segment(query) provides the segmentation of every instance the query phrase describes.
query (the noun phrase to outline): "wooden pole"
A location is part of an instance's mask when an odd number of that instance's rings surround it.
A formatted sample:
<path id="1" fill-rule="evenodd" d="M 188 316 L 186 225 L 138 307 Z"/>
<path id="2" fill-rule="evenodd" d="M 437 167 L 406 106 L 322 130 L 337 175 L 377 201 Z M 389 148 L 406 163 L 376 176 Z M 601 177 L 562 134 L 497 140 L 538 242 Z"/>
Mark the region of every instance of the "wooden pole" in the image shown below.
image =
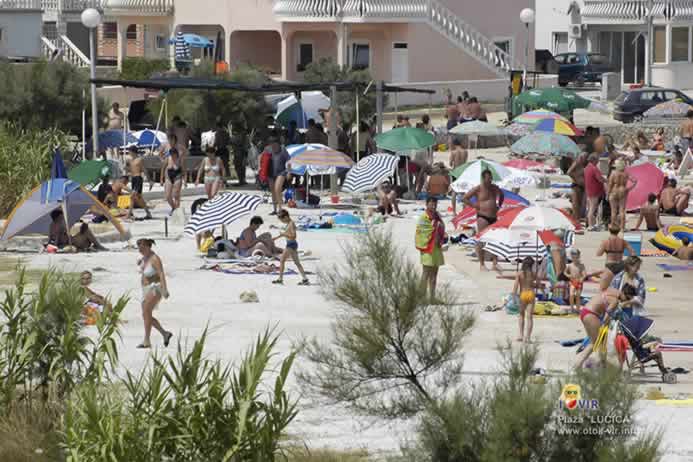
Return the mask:
<path id="1" fill-rule="evenodd" d="M 383 83 L 380 79 L 376 84 L 376 100 L 377 122 L 377 133 L 382 135 L 383 129 Z"/>
<path id="2" fill-rule="evenodd" d="M 330 115 L 328 139 L 329 147 L 335 150 L 338 150 L 337 123 L 338 106 L 337 95 L 337 89 L 335 85 L 330 86 Z M 337 176 L 336 173 L 331 175 L 330 180 L 330 191 L 333 196 L 337 195 Z"/>

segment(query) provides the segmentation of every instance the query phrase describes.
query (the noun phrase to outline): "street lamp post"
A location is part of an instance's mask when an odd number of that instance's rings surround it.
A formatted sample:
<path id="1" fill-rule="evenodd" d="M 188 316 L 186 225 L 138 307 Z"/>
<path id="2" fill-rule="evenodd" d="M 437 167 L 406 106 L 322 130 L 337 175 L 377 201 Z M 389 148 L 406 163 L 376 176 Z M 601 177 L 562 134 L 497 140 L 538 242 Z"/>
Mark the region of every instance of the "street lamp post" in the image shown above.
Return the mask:
<path id="1" fill-rule="evenodd" d="M 92 127 L 93 156 L 97 156 L 99 151 L 98 142 L 98 114 L 97 109 L 96 86 L 93 81 L 96 77 L 96 48 L 94 34 L 95 36 L 95 29 L 101 22 L 101 16 L 97 9 L 91 8 L 87 8 L 81 14 L 81 21 L 83 25 L 89 29 L 90 59 L 90 76 L 92 81 L 91 86 L 91 97 Z"/>
<path id="2" fill-rule="evenodd" d="M 524 87 L 527 88 L 527 72 L 529 65 L 529 58 L 530 36 L 530 25 L 534 23 L 535 19 L 535 11 L 530 8 L 524 8 L 520 13 L 520 18 L 521 22 L 525 24 L 527 33 L 526 38 L 525 59 L 523 77 Z"/>

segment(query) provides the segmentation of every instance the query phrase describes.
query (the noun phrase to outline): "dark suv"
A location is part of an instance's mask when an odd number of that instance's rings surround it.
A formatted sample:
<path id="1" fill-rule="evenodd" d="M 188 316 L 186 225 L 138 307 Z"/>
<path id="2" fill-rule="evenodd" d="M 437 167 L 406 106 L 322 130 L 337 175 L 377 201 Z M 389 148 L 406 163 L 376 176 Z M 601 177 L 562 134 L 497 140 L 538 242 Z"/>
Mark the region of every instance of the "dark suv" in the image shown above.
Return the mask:
<path id="1" fill-rule="evenodd" d="M 601 82 L 603 73 L 609 72 L 611 68 L 609 60 L 605 55 L 594 53 L 563 53 L 555 56 L 555 59 L 559 66 L 559 76 L 558 81 L 559 85 L 565 86 L 573 82 L 579 85 L 589 82 Z"/>
<path id="2" fill-rule="evenodd" d="M 615 101 L 614 106 L 614 119 L 626 123 L 631 123 L 637 118 L 642 116 L 647 110 L 661 103 L 673 100 L 678 99 L 685 103 L 693 105 L 693 100 L 679 90 L 650 87 L 645 87 L 622 92 Z"/>

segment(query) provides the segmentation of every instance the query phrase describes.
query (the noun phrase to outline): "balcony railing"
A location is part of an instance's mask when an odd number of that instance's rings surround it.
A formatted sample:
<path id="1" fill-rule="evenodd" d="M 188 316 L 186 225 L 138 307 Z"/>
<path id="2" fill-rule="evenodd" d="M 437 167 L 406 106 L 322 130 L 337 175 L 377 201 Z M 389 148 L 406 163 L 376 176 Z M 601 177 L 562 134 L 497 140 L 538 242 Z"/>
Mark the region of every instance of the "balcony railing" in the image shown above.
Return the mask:
<path id="1" fill-rule="evenodd" d="M 9 9 L 18 10 L 41 10 L 41 0 L 0 0 L 0 10 L 11 10 Z"/>
<path id="2" fill-rule="evenodd" d="M 429 2 L 425 0 L 276 0 L 274 8 L 274 12 L 276 16 L 286 20 L 301 18 L 310 18 L 314 20 L 365 20 L 369 19 L 390 20 L 406 18 L 411 19 L 426 20 Z"/>
<path id="3" fill-rule="evenodd" d="M 111 12 L 126 12 L 129 14 L 171 14 L 174 7 L 174 0 L 4 0 L 12 2 L 40 2 L 40 6 L 46 11 L 67 12 L 80 12 L 87 8 L 96 8 L 103 11 L 107 14 Z"/>
<path id="4" fill-rule="evenodd" d="M 638 22 L 646 19 L 649 14 L 648 7 L 648 0 L 610 0 L 606 1 L 596 0 L 585 0 L 585 4 L 581 12 L 582 16 L 589 21 L 601 20 L 608 21 Z M 693 0 L 654 0 L 652 12 L 655 19 L 666 20 L 688 20 L 693 19 Z"/>

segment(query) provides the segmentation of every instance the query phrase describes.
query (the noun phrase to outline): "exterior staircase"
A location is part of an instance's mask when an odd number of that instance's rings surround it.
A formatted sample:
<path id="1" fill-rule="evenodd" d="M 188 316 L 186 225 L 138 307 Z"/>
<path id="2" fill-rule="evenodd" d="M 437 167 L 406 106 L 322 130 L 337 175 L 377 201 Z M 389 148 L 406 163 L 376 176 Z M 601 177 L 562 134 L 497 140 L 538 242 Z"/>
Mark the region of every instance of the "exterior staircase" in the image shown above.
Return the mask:
<path id="1" fill-rule="evenodd" d="M 77 67 L 84 68 L 88 68 L 91 63 L 90 59 L 65 35 L 59 35 L 56 39 L 52 40 L 44 36 L 41 38 L 42 44 L 42 51 L 45 58 L 49 60 L 54 60 L 59 59 L 68 62 Z"/>
<path id="2" fill-rule="evenodd" d="M 439 0 L 275 0 L 274 10 L 275 16 L 282 22 L 345 22 L 350 23 L 379 22 L 417 22 L 426 23 L 445 37 L 456 46 L 462 49 L 484 66 L 500 77 L 506 77 L 510 70 L 522 67 L 511 55 L 498 47 L 489 39 L 446 7 Z"/>

